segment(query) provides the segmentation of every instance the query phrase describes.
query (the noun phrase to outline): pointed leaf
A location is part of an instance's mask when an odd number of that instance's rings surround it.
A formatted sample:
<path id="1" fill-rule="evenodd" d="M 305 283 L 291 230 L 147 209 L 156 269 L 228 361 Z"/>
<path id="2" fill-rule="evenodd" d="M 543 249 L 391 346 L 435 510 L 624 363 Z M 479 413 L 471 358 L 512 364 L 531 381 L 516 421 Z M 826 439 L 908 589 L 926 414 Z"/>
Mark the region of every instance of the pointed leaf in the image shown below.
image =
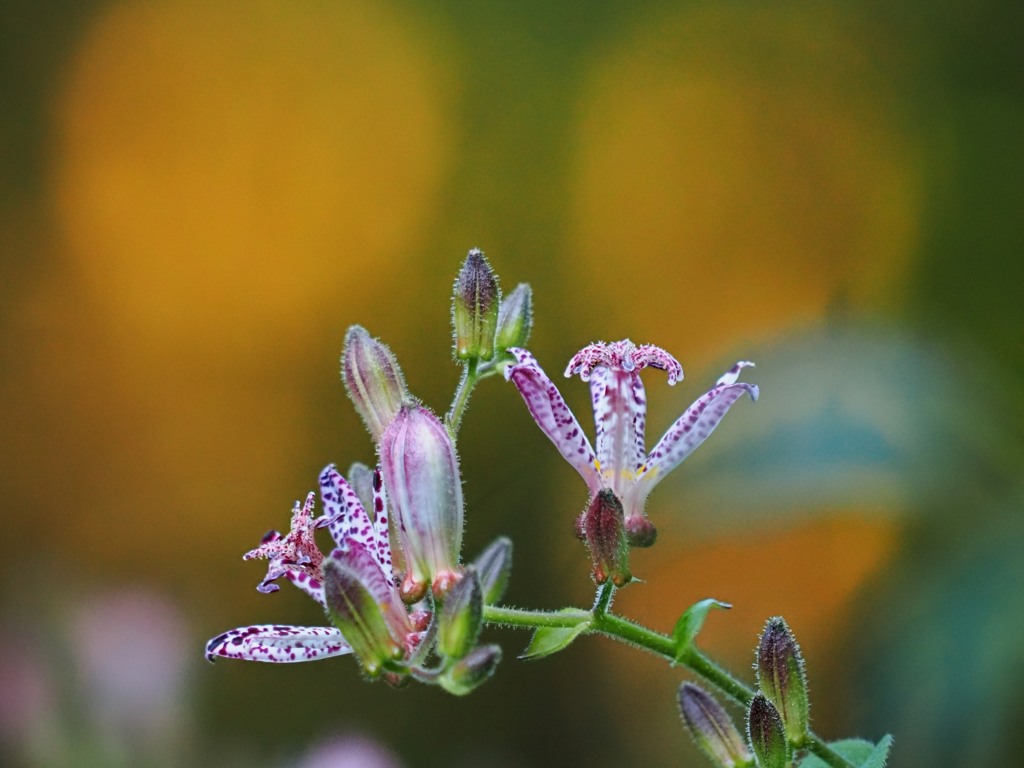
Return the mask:
<path id="1" fill-rule="evenodd" d="M 676 660 L 679 661 L 691 645 L 699 632 L 710 610 L 715 607 L 726 609 L 731 609 L 731 604 L 709 598 L 694 604 L 687 608 L 677 622 L 673 631 L 673 639 L 676 645 Z"/>
<path id="2" fill-rule="evenodd" d="M 861 768 L 884 768 L 893 740 L 892 735 L 887 735 L 882 738 L 866 760 L 862 763 Z"/>
<path id="3" fill-rule="evenodd" d="M 892 736 L 886 736 L 879 742 L 877 746 L 868 741 L 860 739 L 849 739 L 832 742 L 828 746 L 859 768 L 883 768 L 892 742 Z M 812 754 L 806 756 L 799 764 L 800 768 L 828 768 L 828 764 L 816 756 Z"/>
<path id="4" fill-rule="evenodd" d="M 565 649 L 581 634 L 591 627 L 591 622 L 589 618 L 581 618 L 578 624 L 571 627 L 540 627 L 534 634 L 529 646 L 519 658 L 525 659 L 538 659 L 558 652 Z"/>

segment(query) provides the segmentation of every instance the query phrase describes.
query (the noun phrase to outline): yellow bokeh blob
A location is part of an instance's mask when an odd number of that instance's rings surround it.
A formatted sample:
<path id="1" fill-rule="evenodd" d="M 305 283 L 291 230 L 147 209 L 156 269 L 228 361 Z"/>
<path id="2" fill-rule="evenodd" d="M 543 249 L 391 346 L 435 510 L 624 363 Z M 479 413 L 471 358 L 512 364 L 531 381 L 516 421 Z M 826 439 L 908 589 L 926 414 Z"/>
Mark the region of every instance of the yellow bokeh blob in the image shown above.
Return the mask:
<path id="1" fill-rule="evenodd" d="M 916 245 L 919 196 L 915 160 L 884 73 L 874 67 L 865 44 L 844 20 L 805 5 L 691 7 L 641 23 L 622 46 L 599 61 L 581 99 L 568 250 L 582 267 L 575 272 L 579 312 L 591 319 L 594 338 L 632 336 L 634 340 L 660 344 L 701 365 L 724 354 L 723 345 L 770 335 L 789 324 L 812 320 L 834 304 L 862 309 L 884 307 L 900 295 L 901 282 Z"/>
<path id="2" fill-rule="evenodd" d="M 87 289 L 128 336 L 163 344 L 206 345 L 211 357 L 222 358 L 242 339 L 258 334 L 289 344 L 322 306 L 358 301 L 367 284 L 391 281 L 421 236 L 444 179 L 453 139 L 448 120 L 451 82 L 439 53 L 440 37 L 416 21 L 372 2 L 317 3 L 276 0 L 163 0 L 113 5 L 92 27 L 74 61 L 58 105 L 55 183 L 68 250 Z"/>

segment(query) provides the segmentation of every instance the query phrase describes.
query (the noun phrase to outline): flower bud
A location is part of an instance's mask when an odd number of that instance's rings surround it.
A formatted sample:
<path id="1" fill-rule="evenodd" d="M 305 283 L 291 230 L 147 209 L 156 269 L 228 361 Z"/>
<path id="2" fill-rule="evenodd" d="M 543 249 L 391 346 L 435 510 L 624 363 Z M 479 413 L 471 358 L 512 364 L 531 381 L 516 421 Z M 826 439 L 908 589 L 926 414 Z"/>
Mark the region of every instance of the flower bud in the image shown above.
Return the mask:
<path id="1" fill-rule="evenodd" d="M 473 249 L 469 252 L 454 286 L 452 315 L 455 357 L 460 360 L 479 359 L 488 360 L 493 356 L 500 297 L 496 276 L 480 249 Z"/>
<path id="2" fill-rule="evenodd" d="M 734 723 L 714 697 L 698 686 L 691 683 L 684 683 L 679 690 L 679 704 L 682 717 L 696 744 L 718 768 L 736 768 L 753 765 L 753 757 Z"/>
<path id="3" fill-rule="evenodd" d="M 483 621 L 483 602 L 481 586 L 474 568 L 470 566 L 460 580 L 448 591 L 439 615 L 437 650 L 443 656 L 450 659 L 460 659 L 466 656 L 474 646 L 481 630 Z"/>
<path id="4" fill-rule="evenodd" d="M 791 755 L 782 720 L 777 709 L 762 693 L 757 693 L 753 699 L 748 712 L 747 724 L 748 738 L 760 768 L 788 768 Z"/>
<path id="5" fill-rule="evenodd" d="M 378 440 L 404 402 L 411 402 L 401 370 L 394 356 L 386 345 L 371 337 L 365 329 L 357 325 L 348 328 L 342 358 L 342 377 L 346 390 L 374 440 Z"/>
<path id="6" fill-rule="evenodd" d="M 493 675 L 501 659 L 502 654 L 500 646 L 495 645 L 488 645 L 475 648 L 464 658 L 458 661 L 441 675 L 439 682 L 446 691 L 455 695 L 464 695 L 473 691 Z"/>
<path id="7" fill-rule="evenodd" d="M 524 347 L 528 341 L 532 327 L 532 290 L 529 284 L 520 283 L 511 293 L 502 298 L 498 315 L 495 348 L 502 351 L 512 347 Z"/>
<path id="8" fill-rule="evenodd" d="M 473 565 L 477 572 L 482 591 L 483 602 L 486 606 L 496 604 L 502 597 L 507 586 L 511 569 L 512 541 L 506 537 L 500 537 L 494 541 L 478 556 Z"/>
<path id="9" fill-rule="evenodd" d="M 441 422 L 431 411 L 422 406 L 404 405 L 382 436 L 379 448 L 384 485 L 388 494 L 407 571 L 402 587 L 403 599 L 410 603 L 420 600 L 430 586 L 438 597 L 457 582 L 463 523 L 463 498 L 457 458 L 450 436 Z"/>
<path id="10" fill-rule="evenodd" d="M 628 566 L 629 545 L 624 526 L 624 515 L 622 503 L 610 489 L 602 489 L 593 499 L 587 510 L 582 515 L 578 529 L 589 549 L 593 563 L 593 579 L 598 585 L 603 584 L 610 579 L 617 588 L 623 586 L 632 579 Z"/>
<path id="11" fill-rule="evenodd" d="M 395 636 L 404 637 L 408 621 L 400 604 L 392 605 L 381 588 L 390 589 L 383 574 L 370 554 L 358 544 L 352 544 L 349 551 L 336 550 L 323 564 L 324 595 L 327 613 L 357 657 L 368 675 L 374 677 L 380 674 L 388 663 L 402 659 L 404 651 L 402 644 Z"/>
<path id="12" fill-rule="evenodd" d="M 781 716 L 789 742 L 797 748 L 805 743 L 809 727 L 809 703 L 803 658 L 795 638 L 782 617 L 774 617 L 767 622 L 759 643 L 756 668 L 759 687 Z"/>

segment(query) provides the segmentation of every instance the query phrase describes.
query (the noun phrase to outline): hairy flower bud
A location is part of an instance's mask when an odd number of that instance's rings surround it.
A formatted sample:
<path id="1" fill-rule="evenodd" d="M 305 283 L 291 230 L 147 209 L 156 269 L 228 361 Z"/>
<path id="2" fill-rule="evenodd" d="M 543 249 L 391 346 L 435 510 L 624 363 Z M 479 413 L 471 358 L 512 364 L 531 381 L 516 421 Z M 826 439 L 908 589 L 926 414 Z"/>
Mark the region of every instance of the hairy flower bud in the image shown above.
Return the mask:
<path id="1" fill-rule="evenodd" d="M 791 755 L 790 746 L 787 740 L 781 716 L 772 703 L 761 693 L 757 693 L 753 699 L 748 712 L 747 722 L 748 738 L 760 768 L 788 768 Z"/>
<path id="2" fill-rule="evenodd" d="M 401 590 L 406 602 L 417 602 L 430 586 L 439 597 L 457 581 L 463 524 L 463 498 L 457 458 L 450 436 L 441 422 L 431 411 L 422 406 L 404 405 L 383 434 L 379 447 L 383 480 L 391 504 L 407 572 Z"/>
<path id="3" fill-rule="evenodd" d="M 483 597 L 480 583 L 474 568 L 470 565 L 463 576 L 447 593 L 439 616 L 437 650 L 443 656 L 450 659 L 461 659 L 470 652 L 479 636 L 483 621 Z"/>
<path id="4" fill-rule="evenodd" d="M 483 604 L 490 605 L 497 603 L 502 597 L 507 586 L 511 570 L 512 542 L 508 537 L 499 537 L 488 546 L 476 559 L 473 564 L 477 572 L 482 590 Z"/>
<path id="5" fill-rule="evenodd" d="M 756 668 L 759 688 L 776 708 L 781 716 L 789 742 L 796 747 L 802 746 L 806 739 L 809 727 L 809 703 L 803 657 L 795 638 L 782 617 L 775 617 L 768 620 L 759 643 Z"/>
<path id="6" fill-rule="evenodd" d="M 617 587 L 625 586 L 632 578 L 628 565 L 629 545 L 624 526 L 623 504 L 611 490 L 602 489 L 594 497 L 588 508 L 580 518 L 578 529 L 590 552 L 593 564 L 593 579 L 599 586 L 609 580 Z"/>
<path id="7" fill-rule="evenodd" d="M 405 636 L 411 628 L 403 607 L 395 597 L 393 605 L 388 593 L 390 589 L 383 574 L 368 552 L 355 543 L 349 551 L 336 550 L 323 564 L 323 581 L 325 604 L 329 616 L 357 657 L 368 675 L 374 677 L 381 673 L 387 663 L 402 658 L 404 650 L 398 639 Z"/>
<path id="8" fill-rule="evenodd" d="M 532 290 L 529 284 L 520 283 L 514 290 L 502 299 L 498 315 L 495 347 L 498 351 L 503 351 L 511 347 L 522 347 L 526 345 L 532 329 Z"/>
<path id="9" fill-rule="evenodd" d="M 452 665 L 439 679 L 441 686 L 447 691 L 455 695 L 464 695 L 473 691 L 493 675 L 501 659 L 502 654 L 500 646 L 495 645 L 486 645 L 475 648 L 464 658 Z"/>
<path id="10" fill-rule="evenodd" d="M 365 329 L 357 325 L 348 328 L 342 358 L 342 378 L 348 394 L 374 440 L 378 440 L 391 421 L 397 414 L 403 403 L 411 401 L 401 369 L 389 348 L 378 340 L 371 337 Z"/>
<path id="11" fill-rule="evenodd" d="M 753 757 L 734 723 L 714 697 L 695 684 L 685 682 L 679 690 L 679 704 L 682 717 L 695 743 L 718 768 L 739 768 L 753 765 Z"/>
<path id="12" fill-rule="evenodd" d="M 480 359 L 487 360 L 493 356 L 500 300 L 500 294 L 496 276 L 480 249 L 471 249 L 454 284 L 452 319 L 454 334 L 454 351 L 458 360 Z"/>

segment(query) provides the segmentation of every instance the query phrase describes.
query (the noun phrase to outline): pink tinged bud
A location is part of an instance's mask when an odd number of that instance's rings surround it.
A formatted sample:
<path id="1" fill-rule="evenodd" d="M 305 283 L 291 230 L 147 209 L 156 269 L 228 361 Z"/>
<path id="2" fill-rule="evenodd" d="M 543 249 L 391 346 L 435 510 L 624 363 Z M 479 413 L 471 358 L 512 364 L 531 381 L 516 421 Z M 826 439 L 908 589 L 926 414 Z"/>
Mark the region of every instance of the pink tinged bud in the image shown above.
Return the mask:
<path id="1" fill-rule="evenodd" d="M 805 744 L 809 729 L 809 700 L 806 682 L 805 667 L 801 652 L 794 636 L 782 617 L 774 617 L 767 622 L 759 643 L 756 668 L 759 688 L 778 711 L 783 722 L 788 740 L 795 748 Z"/>
<path id="2" fill-rule="evenodd" d="M 443 673 L 438 681 L 445 690 L 455 695 L 467 695 L 489 679 L 494 673 L 501 659 L 502 654 L 500 646 L 494 645 L 487 645 L 475 648 L 464 658 L 458 661 Z"/>
<path id="3" fill-rule="evenodd" d="M 479 359 L 488 360 L 493 356 L 498 319 L 500 295 L 496 276 L 480 249 L 471 249 L 454 284 L 452 315 L 455 357 L 460 360 Z"/>
<path id="4" fill-rule="evenodd" d="M 436 596 L 441 596 L 458 580 L 463 522 L 463 498 L 457 458 L 450 436 L 438 418 L 425 407 L 408 405 L 402 408 L 382 437 L 380 445 L 381 468 L 407 570 L 402 586 L 403 599 L 410 603 L 422 598 L 427 588 L 433 588 Z"/>
<path id="5" fill-rule="evenodd" d="M 533 320 L 532 313 L 532 290 L 528 283 L 520 283 L 513 291 L 502 299 L 498 316 L 495 346 L 497 350 L 504 351 L 511 347 L 521 347 L 527 343 L 532 329 Z"/>
<path id="6" fill-rule="evenodd" d="M 352 649 L 368 675 L 374 678 L 390 665 L 404 657 L 404 640 L 412 628 L 404 609 L 373 556 L 359 544 L 353 544 L 348 551 L 337 549 L 324 561 L 323 570 L 325 600 L 328 615 Z"/>
<path id="7" fill-rule="evenodd" d="M 483 595 L 480 583 L 474 568 L 470 566 L 460 580 L 448 591 L 439 615 L 437 650 L 443 656 L 449 659 L 460 659 L 466 656 L 474 646 L 479 636 L 483 620 Z"/>
<path id="8" fill-rule="evenodd" d="M 473 565 L 477 572 L 482 590 L 483 604 L 488 605 L 495 604 L 502 599 L 511 573 L 512 541 L 506 537 L 500 537 L 493 542 L 478 556 Z"/>
<path id="9" fill-rule="evenodd" d="M 394 356 L 386 345 L 371 337 L 362 326 L 353 326 L 347 331 L 342 358 L 342 378 L 348 394 L 374 440 L 378 439 L 399 411 L 403 403 L 411 401 L 403 375 Z"/>
<path id="10" fill-rule="evenodd" d="M 761 693 L 757 693 L 753 699 L 748 712 L 747 722 L 748 738 L 760 768 L 786 768 L 790 765 L 791 753 L 780 714 L 771 702 Z"/>
<path id="11" fill-rule="evenodd" d="M 712 761 L 717 768 L 738 768 L 744 766 L 753 766 L 753 757 L 734 723 L 714 697 L 698 686 L 691 683 L 683 683 L 679 693 L 679 704 L 682 718 L 698 748 Z"/>
<path id="12" fill-rule="evenodd" d="M 657 536 L 657 530 L 647 517 L 643 515 L 631 515 L 625 519 L 625 528 L 627 538 L 631 546 L 642 547 L 650 547 L 655 543 Z"/>
<path id="13" fill-rule="evenodd" d="M 601 490 L 595 496 L 582 517 L 580 527 L 585 542 L 590 552 L 593 563 L 593 579 L 599 586 L 609 580 L 617 587 L 623 586 L 632 579 L 628 566 L 629 544 L 625 530 L 622 504 L 611 490 Z"/>

